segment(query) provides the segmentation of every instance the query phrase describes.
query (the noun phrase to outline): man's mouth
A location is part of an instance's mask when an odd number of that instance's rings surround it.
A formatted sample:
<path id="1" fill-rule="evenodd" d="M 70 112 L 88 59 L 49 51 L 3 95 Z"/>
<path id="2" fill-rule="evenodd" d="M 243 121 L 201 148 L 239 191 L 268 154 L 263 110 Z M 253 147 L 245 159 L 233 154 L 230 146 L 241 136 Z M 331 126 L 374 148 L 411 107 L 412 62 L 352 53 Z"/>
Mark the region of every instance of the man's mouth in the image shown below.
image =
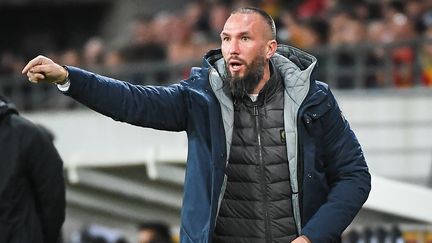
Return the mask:
<path id="1" fill-rule="evenodd" d="M 229 69 L 234 72 L 237 72 L 241 70 L 244 65 L 242 61 L 240 60 L 230 60 L 228 64 L 229 65 Z"/>

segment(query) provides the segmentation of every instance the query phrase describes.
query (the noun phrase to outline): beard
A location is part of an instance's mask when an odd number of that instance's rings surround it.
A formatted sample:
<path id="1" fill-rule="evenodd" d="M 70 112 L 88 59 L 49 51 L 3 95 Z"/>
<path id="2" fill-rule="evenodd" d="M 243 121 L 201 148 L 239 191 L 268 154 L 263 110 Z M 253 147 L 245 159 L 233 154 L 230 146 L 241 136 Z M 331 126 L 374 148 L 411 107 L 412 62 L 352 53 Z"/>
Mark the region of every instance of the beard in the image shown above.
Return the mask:
<path id="1" fill-rule="evenodd" d="M 230 71 L 227 63 L 225 61 L 225 70 L 226 75 L 222 78 L 225 85 L 227 85 L 234 99 L 247 97 L 250 93 L 251 94 L 263 77 L 264 73 L 265 58 L 262 56 L 258 56 L 249 64 L 244 63 L 245 69 L 244 75 L 242 77 L 238 74 L 233 75 Z"/>

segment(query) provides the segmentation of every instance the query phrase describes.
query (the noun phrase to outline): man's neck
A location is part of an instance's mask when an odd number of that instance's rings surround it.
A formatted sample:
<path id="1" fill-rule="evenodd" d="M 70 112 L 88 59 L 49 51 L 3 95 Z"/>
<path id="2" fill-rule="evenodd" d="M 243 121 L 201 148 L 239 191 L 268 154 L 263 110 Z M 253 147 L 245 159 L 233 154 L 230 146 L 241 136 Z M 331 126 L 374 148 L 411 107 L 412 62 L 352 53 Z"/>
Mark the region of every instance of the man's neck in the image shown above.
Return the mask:
<path id="1" fill-rule="evenodd" d="M 254 89 L 252 93 L 253 94 L 257 95 L 263 88 L 270 78 L 271 74 L 270 69 L 270 64 L 271 63 L 267 62 L 266 67 L 264 70 L 263 78 L 262 78 Z"/>

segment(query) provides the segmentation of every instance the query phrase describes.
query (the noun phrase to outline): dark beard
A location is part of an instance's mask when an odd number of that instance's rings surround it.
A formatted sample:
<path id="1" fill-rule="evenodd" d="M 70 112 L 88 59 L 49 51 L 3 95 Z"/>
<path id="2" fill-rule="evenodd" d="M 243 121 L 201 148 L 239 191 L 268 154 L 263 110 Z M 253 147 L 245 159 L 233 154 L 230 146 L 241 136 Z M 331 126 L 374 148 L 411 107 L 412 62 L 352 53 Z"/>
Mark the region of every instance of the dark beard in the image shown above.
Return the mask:
<path id="1" fill-rule="evenodd" d="M 259 56 L 253 60 L 249 65 L 245 64 L 246 68 L 245 73 L 243 77 L 239 77 L 238 75 L 232 76 L 227 63 L 225 63 L 225 68 L 226 74 L 223 78 L 224 84 L 228 86 L 232 95 L 233 99 L 240 99 L 248 96 L 248 94 L 251 94 L 262 78 L 264 73 L 264 57 Z"/>

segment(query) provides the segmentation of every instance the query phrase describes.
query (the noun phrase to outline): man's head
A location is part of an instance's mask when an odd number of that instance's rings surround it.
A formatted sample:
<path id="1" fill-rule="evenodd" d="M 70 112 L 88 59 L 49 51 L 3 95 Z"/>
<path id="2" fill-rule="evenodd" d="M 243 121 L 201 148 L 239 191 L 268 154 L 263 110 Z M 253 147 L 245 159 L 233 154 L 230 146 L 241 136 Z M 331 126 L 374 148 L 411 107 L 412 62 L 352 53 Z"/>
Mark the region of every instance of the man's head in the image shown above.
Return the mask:
<path id="1" fill-rule="evenodd" d="M 138 225 L 138 242 L 141 243 L 170 243 L 172 242 L 169 228 L 165 223 L 157 222 L 145 222 L 147 223 L 142 223 Z"/>
<path id="2" fill-rule="evenodd" d="M 234 97 L 241 97 L 251 93 L 258 93 L 270 76 L 269 60 L 273 55 L 277 49 L 276 36 L 276 28 L 273 20 L 267 13 L 260 9 L 252 7 L 247 7 L 238 9 L 233 11 L 227 20 L 221 33 L 221 47 L 223 56 L 226 63 L 226 71 L 227 75 L 224 80 L 229 86 Z"/>

